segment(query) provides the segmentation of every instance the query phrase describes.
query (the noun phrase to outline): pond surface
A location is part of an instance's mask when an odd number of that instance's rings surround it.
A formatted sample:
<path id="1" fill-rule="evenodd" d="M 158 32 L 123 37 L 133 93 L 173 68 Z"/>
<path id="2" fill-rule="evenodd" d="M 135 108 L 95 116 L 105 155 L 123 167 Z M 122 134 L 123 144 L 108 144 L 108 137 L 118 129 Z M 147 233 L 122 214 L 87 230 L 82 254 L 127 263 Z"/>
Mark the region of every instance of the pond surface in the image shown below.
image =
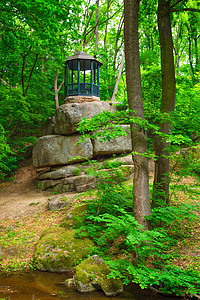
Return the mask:
<path id="1" fill-rule="evenodd" d="M 62 274 L 42 272 L 32 271 L 30 272 L 20 272 L 8 274 L 0 273 L 0 298 L 6 299 L 21 300 L 50 300 L 57 299 L 82 300 L 128 300 L 126 299 L 135 300 L 178 300 L 181 298 L 171 297 L 167 297 L 155 294 L 148 290 L 142 290 L 135 285 L 132 285 L 126 288 L 125 292 L 119 296 L 113 297 L 106 297 L 103 293 L 99 292 L 95 292 L 86 294 L 81 294 L 77 292 L 70 288 L 66 287 L 63 283 L 67 278 L 72 278 L 71 274 Z"/>

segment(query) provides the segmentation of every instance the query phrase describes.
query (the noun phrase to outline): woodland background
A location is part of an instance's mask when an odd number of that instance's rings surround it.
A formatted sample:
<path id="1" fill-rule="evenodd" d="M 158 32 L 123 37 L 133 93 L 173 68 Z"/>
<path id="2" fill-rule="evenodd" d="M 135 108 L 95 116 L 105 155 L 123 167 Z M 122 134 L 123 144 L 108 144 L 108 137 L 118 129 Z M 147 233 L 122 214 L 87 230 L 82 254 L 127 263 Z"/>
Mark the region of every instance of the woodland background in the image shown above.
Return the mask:
<path id="1" fill-rule="evenodd" d="M 63 104 L 64 90 L 62 85 L 64 64 L 66 58 L 74 54 L 75 50 L 80 51 L 80 41 L 83 41 L 83 50 L 89 54 L 98 58 L 102 63 L 100 78 L 100 97 L 102 101 L 115 100 L 120 101 L 125 108 L 127 104 L 127 100 L 124 55 L 124 13 L 122 1 L 109 0 L 92 2 L 88 1 L 27 1 L 20 1 L 10 2 L 3 0 L 0 5 L 0 99 L 0 178 L 4 179 L 15 169 L 27 150 L 41 133 L 46 119 L 54 114 L 56 100 L 59 90 L 59 104 Z M 191 10 L 199 9 L 199 2 L 194 0 L 187 1 L 176 1 L 176 10 L 171 16 L 176 74 L 176 104 L 173 119 L 173 133 L 180 134 L 185 137 L 184 143 L 189 143 L 200 134 L 200 115 L 199 94 L 200 90 L 199 73 L 199 28 L 200 13 Z M 140 57 L 144 111 L 146 119 L 153 124 L 157 122 L 159 113 L 162 89 L 161 85 L 160 48 L 157 20 L 157 0 L 151 1 L 144 0 L 140 2 L 139 21 L 139 35 Z M 113 94 L 116 82 L 120 78 L 117 94 Z M 120 65 L 123 66 L 121 76 L 119 75 Z M 148 140 L 149 144 L 153 143 L 150 134 Z M 190 11 L 184 11 L 185 6 L 190 7 Z"/>

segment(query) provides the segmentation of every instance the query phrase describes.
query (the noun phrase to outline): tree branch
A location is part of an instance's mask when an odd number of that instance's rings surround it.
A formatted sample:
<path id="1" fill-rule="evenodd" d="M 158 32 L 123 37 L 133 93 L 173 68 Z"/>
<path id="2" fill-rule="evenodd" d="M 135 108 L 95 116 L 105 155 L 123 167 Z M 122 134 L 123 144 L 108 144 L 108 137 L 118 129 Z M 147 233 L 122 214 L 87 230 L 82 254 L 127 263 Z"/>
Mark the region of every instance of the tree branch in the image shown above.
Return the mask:
<path id="1" fill-rule="evenodd" d="M 190 8 L 183 8 L 181 9 L 171 9 L 170 12 L 177 12 L 182 11 L 180 12 L 184 11 L 195 12 L 200 12 L 200 9 Z"/>
<path id="2" fill-rule="evenodd" d="M 8 45 L 5 41 L 3 37 L 3 34 L 2 36 L 2 40 L 6 46 L 15 52 L 15 49 Z"/>
<path id="3" fill-rule="evenodd" d="M 11 131 L 8 135 L 6 141 L 6 143 L 8 139 L 13 135 L 21 121 L 21 119 L 18 119 L 17 123 L 15 125 Z"/>
<path id="4" fill-rule="evenodd" d="M 36 54 L 36 57 L 33 65 L 30 73 L 28 82 L 25 92 L 25 97 L 27 92 L 27 91 L 29 87 L 31 78 L 32 76 L 33 71 L 35 67 L 36 63 L 38 59 L 39 54 Z"/>
<path id="5" fill-rule="evenodd" d="M 183 0 L 177 0 L 176 3 L 175 3 L 171 5 L 170 6 L 170 10 L 181 2 L 183 2 Z"/>
<path id="6" fill-rule="evenodd" d="M 9 85 L 6 81 L 1 78 L 0 77 L 0 81 L 4 84 L 3 85 L 10 87 L 8 88 L 13 88 L 13 87 Z"/>
<path id="7" fill-rule="evenodd" d="M 22 57 L 23 61 L 21 75 L 22 87 L 23 95 L 25 98 L 26 93 L 24 85 L 24 76 L 25 62 L 26 58 L 30 51 L 32 47 L 31 45 L 30 48 L 26 54 L 24 56 L 21 52 L 20 54 Z"/>
<path id="8" fill-rule="evenodd" d="M 106 20 L 105 20 L 100 23 L 98 22 L 99 23 L 95 24 L 95 26 L 94 26 L 84 35 L 87 36 L 90 32 L 95 31 L 97 25 L 98 26 L 99 26 L 105 23 L 106 23 L 107 19 L 106 17 Z M 108 18 L 108 20 L 112 19 L 121 9 L 123 7 L 120 7 L 113 15 Z"/>
<path id="9" fill-rule="evenodd" d="M 59 86 L 57 90 L 59 92 L 64 83 L 64 78 L 63 80 Z"/>

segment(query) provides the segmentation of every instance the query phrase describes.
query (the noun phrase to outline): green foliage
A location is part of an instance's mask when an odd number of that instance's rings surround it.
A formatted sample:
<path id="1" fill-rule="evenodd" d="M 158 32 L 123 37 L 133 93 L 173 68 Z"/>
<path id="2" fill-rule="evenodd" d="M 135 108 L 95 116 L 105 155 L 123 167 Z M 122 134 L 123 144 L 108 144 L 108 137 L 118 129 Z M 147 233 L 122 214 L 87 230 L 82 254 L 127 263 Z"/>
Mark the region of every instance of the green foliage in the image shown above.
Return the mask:
<path id="1" fill-rule="evenodd" d="M 6 139 L 3 127 L 0 123 L 0 180 L 4 179 L 7 174 L 12 170 L 11 166 L 15 166 L 16 161 L 14 160 L 13 159 L 13 155 L 12 151 L 11 151 L 9 146 L 6 142 Z M 8 161 L 8 157 L 12 158 Z"/>
<path id="2" fill-rule="evenodd" d="M 109 264 L 112 269 L 110 276 L 115 278 L 120 278 L 124 273 L 123 277 L 126 284 L 130 280 L 135 283 L 140 285 L 141 288 L 146 288 L 149 286 L 155 288 L 164 293 L 169 294 L 173 294 L 179 296 L 194 295 L 200 291 L 200 276 L 194 271 L 188 270 L 184 270 L 179 267 L 171 266 L 165 266 L 162 270 L 154 268 L 150 268 L 142 264 L 135 266 L 126 260 L 118 260 L 114 261 L 110 261 Z"/>
<path id="3" fill-rule="evenodd" d="M 152 214 L 149 218 L 153 229 L 145 232 L 143 228 L 135 219 L 132 210 L 132 195 L 131 188 L 123 184 L 123 179 L 116 173 L 115 177 L 109 176 L 100 178 L 96 199 L 87 203 L 87 213 L 82 217 L 83 219 L 77 232 L 77 236 L 84 236 L 92 238 L 96 245 L 92 250 L 92 254 L 98 254 L 108 261 L 111 268 L 110 277 L 119 278 L 123 279 L 125 285 L 131 281 L 138 284 L 143 288 L 150 286 L 160 290 L 162 293 L 181 295 L 194 294 L 200 291 L 200 276 L 195 271 L 185 270 L 173 265 L 173 260 L 177 256 L 176 252 L 171 251 L 172 247 L 176 246 L 179 240 L 183 239 L 190 235 L 191 231 L 187 232 L 190 227 L 192 231 L 192 225 L 197 218 L 194 213 L 197 207 L 190 205 L 163 207 L 156 208 L 152 210 Z"/>
<path id="4" fill-rule="evenodd" d="M 147 120 L 156 124 L 155 121 L 157 122 L 157 117 L 159 114 L 160 105 L 161 101 L 162 86 L 161 77 L 161 73 L 160 66 L 153 64 L 152 65 L 147 67 L 146 69 L 141 72 L 142 87 L 145 118 L 147 118 Z"/>
<path id="5" fill-rule="evenodd" d="M 185 238 L 191 234 L 190 230 L 185 231 L 185 226 L 189 224 L 193 224 L 195 219 L 196 220 L 199 218 L 194 213 L 196 209 L 198 212 L 198 207 L 193 205 L 185 204 L 185 205 L 166 207 L 159 207 L 152 209 L 152 213 L 150 217 L 147 218 L 151 221 L 152 228 L 159 228 L 175 239 Z M 188 225 L 187 228 L 189 227 Z"/>
<path id="6" fill-rule="evenodd" d="M 30 138 L 38 135 L 37 130 L 45 121 L 49 117 L 54 113 L 54 101 L 53 82 L 55 74 L 63 65 L 65 58 L 65 54 L 69 52 L 74 40 L 78 37 L 78 30 L 73 30 L 79 21 L 80 1 L 72 3 L 64 1 L 45 1 L 38 0 L 37 4 L 28 0 L 11 2 L 4 0 L 0 4 L 1 21 L 0 28 L 0 62 L 1 66 L 0 75 L 0 123 L 4 130 L 4 135 L 8 149 L 13 150 L 10 152 L 4 149 L 4 163 L 0 157 L 1 165 L 1 180 L 8 173 L 15 169 L 19 162 L 21 154 L 27 145 L 31 145 Z"/>
<path id="7" fill-rule="evenodd" d="M 174 172 L 177 177 L 178 175 L 178 180 L 183 177 L 187 177 L 192 175 L 197 177 L 199 180 L 200 172 L 200 165 L 199 161 L 200 153 L 200 149 L 199 145 L 195 146 L 193 144 L 193 146 L 180 150 L 178 154 L 175 153 L 175 154 L 172 159 L 174 165 L 171 171 L 172 175 Z"/>
<path id="8" fill-rule="evenodd" d="M 182 135 L 191 137 L 194 132 L 198 137 L 200 134 L 200 117 L 199 119 L 200 111 L 199 101 L 200 87 L 200 82 L 197 82 L 194 86 L 191 77 L 186 75 L 182 75 L 177 78 L 177 85 L 176 106 L 174 116 L 173 133 L 181 133 Z"/>

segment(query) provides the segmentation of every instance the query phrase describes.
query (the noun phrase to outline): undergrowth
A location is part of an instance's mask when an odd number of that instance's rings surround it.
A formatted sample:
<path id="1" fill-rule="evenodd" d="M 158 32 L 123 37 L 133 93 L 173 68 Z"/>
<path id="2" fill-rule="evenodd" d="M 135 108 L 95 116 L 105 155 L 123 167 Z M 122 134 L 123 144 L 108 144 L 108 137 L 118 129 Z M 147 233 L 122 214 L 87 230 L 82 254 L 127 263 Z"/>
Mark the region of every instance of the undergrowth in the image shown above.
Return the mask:
<path id="1" fill-rule="evenodd" d="M 177 251 L 178 243 L 188 237 L 191 233 L 193 229 L 193 225 L 198 219 L 196 212 L 199 208 L 198 206 L 186 204 L 182 205 L 174 205 L 170 207 L 159 207 L 152 209 L 152 214 L 148 218 L 151 223 L 151 230 L 145 231 L 141 225 L 135 220 L 132 210 L 132 187 L 124 183 L 121 174 L 112 172 L 103 175 L 99 180 L 96 201 L 89 201 L 87 213 L 82 218 L 77 229 L 77 236 L 82 237 L 89 237 L 97 244 L 91 251 L 90 255 L 97 254 L 104 258 L 111 267 L 110 277 L 121 278 L 125 284 L 132 282 L 139 284 L 142 289 L 151 286 L 166 294 L 185 295 L 193 295 L 200 292 L 200 274 L 196 271 L 181 268 L 174 264 L 174 260 L 180 256 Z"/>

